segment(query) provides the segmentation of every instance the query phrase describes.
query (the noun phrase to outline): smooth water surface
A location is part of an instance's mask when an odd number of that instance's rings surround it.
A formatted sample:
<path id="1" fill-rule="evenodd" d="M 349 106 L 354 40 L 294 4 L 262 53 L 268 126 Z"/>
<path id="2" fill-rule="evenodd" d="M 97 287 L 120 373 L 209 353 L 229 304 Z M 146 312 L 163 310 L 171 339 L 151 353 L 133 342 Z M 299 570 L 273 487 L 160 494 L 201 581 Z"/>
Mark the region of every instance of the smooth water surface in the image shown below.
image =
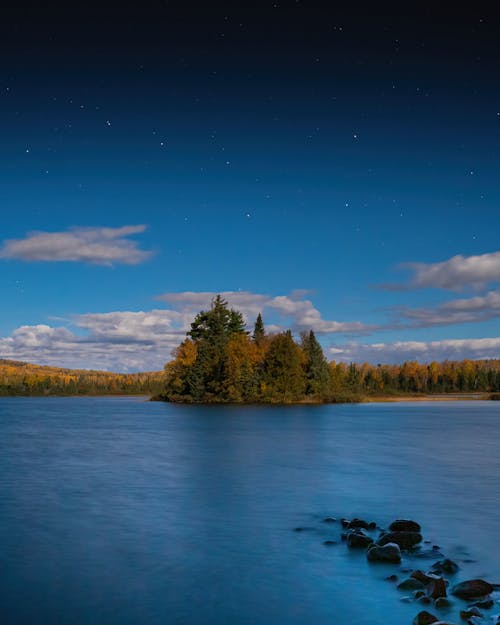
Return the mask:
<path id="1" fill-rule="evenodd" d="M 385 526 L 395 517 L 413 518 L 422 524 L 424 535 L 463 566 L 456 579 L 479 575 L 500 583 L 497 541 L 500 524 L 498 482 L 500 475 L 500 402 L 415 403 L 280 407 L 194 407 L 152 403 L 136 398 L 1 398 L 0 403 L 0 621 L 7 624 L 136 625 L 328 625 L 399 625 L 410 622 L 421 607 L 400 601 L 402 594 L 384 578 L 399 567 L 367 563 L 364 553 L 349 551 L 343 543 L 326 548 L 322 541 L 340 536 L 340 525 L 321 523 L 324 516 L 361 516 Z M 452 610 L 441 617 L 457 621 L 457 601 Z M 405 563 L 426 568 L 434 560 Z M 309 528 L 301 532 L 292 531 L 297 526 Z"/>

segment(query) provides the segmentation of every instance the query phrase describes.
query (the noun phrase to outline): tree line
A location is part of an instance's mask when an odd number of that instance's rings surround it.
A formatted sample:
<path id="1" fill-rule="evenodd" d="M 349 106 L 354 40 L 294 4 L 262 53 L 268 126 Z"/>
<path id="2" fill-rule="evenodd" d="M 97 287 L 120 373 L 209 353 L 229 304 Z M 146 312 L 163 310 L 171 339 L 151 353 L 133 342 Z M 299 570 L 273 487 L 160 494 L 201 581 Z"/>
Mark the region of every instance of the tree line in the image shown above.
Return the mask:
<path id="1" fill-rule="evenodd" d="M 165 385 L 162 372 L 123 374 L 100 371 L 61 369 L 63 368 L 34 365 L 22 362 L 0 359 L 0 396 L 30 396 L 63 395 L 147 395 L 159 393 Z"/>
<path id="2" fill-rule="evenodd" d="M 267 334 L 259 313 L 252 333 L 247 332 L 242 313 L 230 308 L 222 296 L 216 296 L 208 311 L 201 311 L 195 318 L 185 339 L 173 353 L 174 359 L 165 365 L 165 387 L 159 398 L 167 401 L 200 403 L 217 402 L 267 402 L 271 403 L 357 401 L 367 395 L 466 392 L 492 392 L 500 390 L 500 360 L 446 362 L 425 364 L 410 361 L 400 365 L 345 364 L 327 361 L 313 331 L 301 333 L 300 341 L 295 341 L 290 330 L 272 335 Z"/>
<path id="3" fill-rule="evenodd" d="M 252 332 L 248 333 L 242 313 L 230 308 L 222 297 L 216 296 L 208 311 L 201 311 L 195 318 L 185 339 L 173 352 L 173 359 L 166 364 L 164 371 L 126 374 L 101 371 L 75 370 L 35 365 L 9 360 L 0 360 L 0 396 L 17 395 L 149 395 L 166 401 L 199 403 L 212 402 L 256 403 L 325 402 L 359 401 L 365 396 L 475 392 L 500 393 L 500 360 L 470 360 L 421 363 L 411 361 L 398 365 L 381 365 L 328 362 L 313 331 L 302 333 L 299 340 L 295 340 L 290 331 L 269 335 L 259 313 Z"/>

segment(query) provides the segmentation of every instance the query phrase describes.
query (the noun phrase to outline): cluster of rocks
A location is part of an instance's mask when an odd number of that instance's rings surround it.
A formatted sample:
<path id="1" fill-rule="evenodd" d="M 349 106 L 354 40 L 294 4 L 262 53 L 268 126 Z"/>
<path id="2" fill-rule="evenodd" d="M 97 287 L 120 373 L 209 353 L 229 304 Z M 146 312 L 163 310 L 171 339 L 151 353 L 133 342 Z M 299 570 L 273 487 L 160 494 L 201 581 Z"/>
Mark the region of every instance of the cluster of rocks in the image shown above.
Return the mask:
<path id="1" fill-rule="evenodd" d="M 432 609 L 440 610 L 449 608 L 451 604 L 449 594 L 469 604 L 460 611 L 460 619 L 468 625 L 500 625 L 500 615 L 486 617 L 484 612 L 493 609 L 495 602 L 490 594 L 500 586 L 479 579 L 472 579 L 460 582 L 451 587 L 447 576 L 454 576 L 459 570 L 459 565 L 444 556 L 443 559 L 435 561 L 426 572 L 420 569 L 401 569 L 407 576 L 400 581 L 396 573 L 385 578 L 396 583 L 399 590 L 413 593 L 402 598 L 407 602 L 415 602 Z M 350 520 L 341 518 L 342 529 L 341 538 L 350 549 L 365 550 L 368 561 L 400 564 L 404 553 L 413 556 L 436 558 L 442 556 L 437 545 L 427 550 L 420 548 L 423 538 L 420 525 L 413 520 L 401 519 L 393 521 L 387 530 L 379 528 L 375 522 L 356 518 Z M 414 618 L 413 625 L 452 625 L 423 608 Z M 328 517 L 322 520 L 326 523 L 336 523 L 335 517 Z M 323 541 L 326 546 L 337 544 L 335 540 Z M 375 539 L 369 534 L 379 529 L 379 536 Z"/>

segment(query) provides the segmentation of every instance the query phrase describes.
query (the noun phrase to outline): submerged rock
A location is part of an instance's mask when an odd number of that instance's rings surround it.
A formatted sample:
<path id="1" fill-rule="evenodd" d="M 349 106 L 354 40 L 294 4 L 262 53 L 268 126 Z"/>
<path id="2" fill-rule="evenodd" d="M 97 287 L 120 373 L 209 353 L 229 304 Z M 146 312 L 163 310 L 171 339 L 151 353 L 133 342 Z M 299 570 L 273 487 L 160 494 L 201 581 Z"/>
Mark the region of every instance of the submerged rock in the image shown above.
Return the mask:
<path id="1" fill-rule="evenodd" d="M 425 610 L 418 613 L 417 615 L 413 620 L 413 625 L 430 625 L 434 623 L 438 622 L 438 618 Z"/>
<path id="2" fill-rule="evenodd" d="M 325 523 L 334 523 L 336 522 L 336 518 L 334 517 L 327 517 L 323 519 L 324 524 Z"/>
<path id="3" fill-rule="evenodd" d="M 424 559 L 435 559 L 437 556 L 444 557 L 442 553 L 431 549 L 421 549 L 419 544 L 417 545 L 412 553 L 412 556 L 417 558 Z"/>
<path id="4" fill-rule="evenodd" d="M 401 590 L 420 590 L 424 588 L 424 584 L 417 579 L 411 577 L 402 581 L 398 584 L 397 588 Z"/>
<path id="5" fill-rule="evenodd" d="M 467 620 L 474 616 L 480 617 L 484 616 L 482 614 L 477 607 L 470 607 L 469 609 L 463 610 L 460 611 L 460 615 L 461 619 L 466 620 Z"/>
<path id="6" fill-rule="evenodd" d="M 322 543 L 326 546 L 332 546 L 337 544 L 337 542 L 333 540 L 327 540 Z"/>
<path id="7" fill-rule="evenodd" d="M 452 594 L 463 599 L 472 599 L 485 596 L 491 593 L 495 588 L 489 583 L 481 579 L 474 579 L 472 580 L 468 580 L 455 585 L 451 591 Z"/>
<path id="8" fill-rule="evenodd" d="M 399 546 L 395 543 L 388 543 L 384 545 L 380 545 L 374 544 L 369 547 L 367 553 L 367 558 L 369 561 L 373 561 L 395 563 L 401 563 L 401 552 Z"/>
<path id="9" fill-rule="evenodd" d="M 480 600 L 473 603 L 472 606 L 475 606 L 482 609 L 490 609 L 494 606 L 494 602 L 493 599 L 489 598 L 488 599 Z"/>
<path id="10" fill-rule="evenodd" d="M 458 571 L 460 567 L 456 563 L 446 557 L 445 559 L 437 562 L 433 564 L 431 568 L 435 572 L 439 573 L 454 574 Z"/>
<path id="11" fill-rule="evenodd" d="M 417 532 L 394 531 L 381 535 L 377 541 L 377 544 L 382 546 L 388 543 L 397 543 L 401 549 L 410 549 L 412 548 L 422 541 L 422 535 Z"/>
<path id="12" fill-rule="evenodd" d="M 434 604 L 436 608 L 440 609 L 444 609 L 449 607 L 450 606 L 450 602 L 448 598 L 444 597 L 439 597 L 435 600 Z"/>
<path id="13" fill-rule="evenodd" d="M 388 529 L 392 532 L 416 532 L 421 533 L 421 526 L 417 522 L 410 520 L 402 519 L 393 521 L 390 525 Z"/>

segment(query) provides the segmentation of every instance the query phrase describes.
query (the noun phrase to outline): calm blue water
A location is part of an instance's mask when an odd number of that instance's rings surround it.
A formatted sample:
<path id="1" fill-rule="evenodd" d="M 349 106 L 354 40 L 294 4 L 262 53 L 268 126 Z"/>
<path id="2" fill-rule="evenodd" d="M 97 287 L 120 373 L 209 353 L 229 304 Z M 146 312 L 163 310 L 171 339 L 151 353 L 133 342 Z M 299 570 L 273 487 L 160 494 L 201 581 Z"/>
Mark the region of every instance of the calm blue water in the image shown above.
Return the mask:
<path id="1" fill-rule="evenodd" d="M 400 602 L 401 593 L 383 578 L 394 570 L 391 566 L 367 564 L 364 554 L 349 552 L 344 544 L 325 548 L 322 540 L 339 537 L 340 529 L 320 522 L 325 515 L 367 517 L 385 525 L 398 516 L 413 518 L 422 524 L 425 537 L 439 544 L 445 553 L 463 564 L 458 579 L 479 575 L 500 583 L 500 563 L 497 554 L 500 513 L 498 483 L 500 476 L 500 402 L 470 402 L 299 407 L 193 407 L 151 403 L 135 398 L 1 398 L 0 403 L 0 622 L 8 624 L 147 625 L 311 625 L 399 625 L 410 622 L 421 607 Z M 298 525 L 312 528 L 299 534 L 291 530 Z M 445 618 L 456 618 L 457 603 Z"/>

